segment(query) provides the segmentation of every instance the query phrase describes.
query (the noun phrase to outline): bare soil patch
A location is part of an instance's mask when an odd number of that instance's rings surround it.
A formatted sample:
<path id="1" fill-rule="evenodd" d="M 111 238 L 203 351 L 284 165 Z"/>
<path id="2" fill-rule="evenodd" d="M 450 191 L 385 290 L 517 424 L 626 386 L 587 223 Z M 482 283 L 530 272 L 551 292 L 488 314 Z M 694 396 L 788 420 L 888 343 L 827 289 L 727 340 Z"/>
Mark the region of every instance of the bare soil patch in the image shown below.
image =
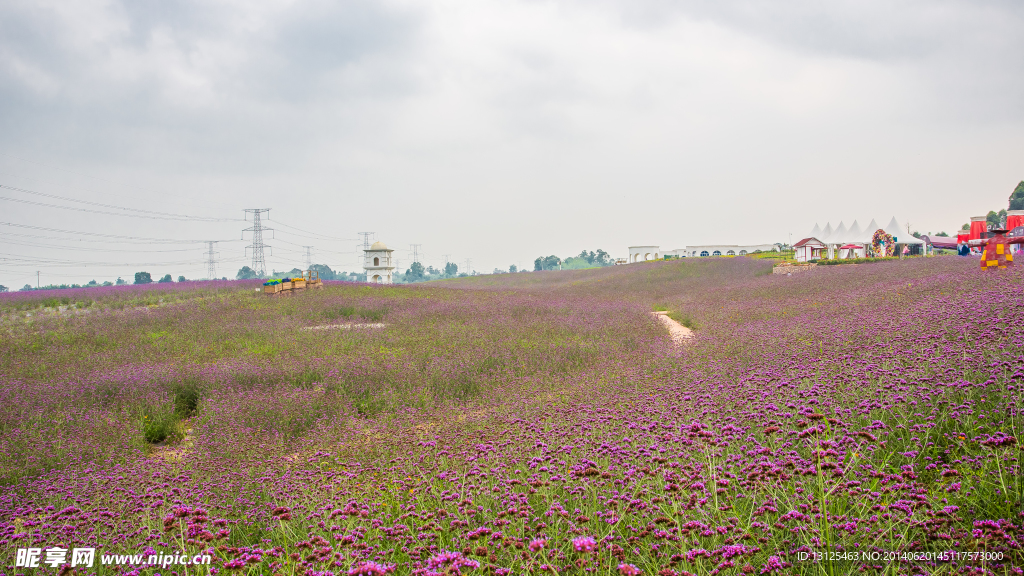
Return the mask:
<path id="1" fill-rule="evenodd" d="M 666 326 L 674 343 L 678 346 L 686 345 L 693 336 L 693 331 L 675 320 L 669 317 L 665 311 L 651 312 L 661 322 Z"/>

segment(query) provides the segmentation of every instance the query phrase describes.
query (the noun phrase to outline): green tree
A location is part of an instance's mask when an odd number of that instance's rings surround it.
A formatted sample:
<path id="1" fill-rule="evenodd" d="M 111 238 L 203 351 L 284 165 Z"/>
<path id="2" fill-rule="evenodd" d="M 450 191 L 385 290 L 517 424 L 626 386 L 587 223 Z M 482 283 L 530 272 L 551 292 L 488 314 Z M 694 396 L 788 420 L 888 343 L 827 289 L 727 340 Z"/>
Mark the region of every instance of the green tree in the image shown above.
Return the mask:
<path id="1" fill-rule="evenodd" d="M 177 282 L 185 282 L 187 281 L 185 277 L 183 275 L 179 275 Z"/>
<path id="2" fill-rule="evenodd" d="M 235 278 L 241 280 L 256 279 L 257 277 L 257 273 L 248 266 L 243 266 L 238 272 Z"/>
<path id="3" fill-rule="evenodd" d="M 1021 181 L 1010 195 L 1008 208 L 1011 210 L 1024 210 L 1024 181 Z"/>
<path id="4" fill-rule="evenodd" d="M 950 235 L 943 231 L 944 232 L 939 232 L 934 236 L 941 237 L 950 237 L 948 236 Z"/>
<path id="5" fill-rule="evenodd" d="M 9 291 L 8 287 L 4 286 L 5 285 L 0 285 L 0 293 L 8 292 Z"/>
<path id="6" fill-rule="evenodd" d="M 29 291 L 33 290 L 32 286 L 28 284 L 27 284 L 20 290 L 23 291 Z"/>
<path id="7" fill-rule="evenodd" d="M 336 280 L 336 274 L 329 266 L 320 264 L 314 264 L 310 266 L 310 270 L 317 272 L 318 276 L 320 280 Z"/>
<path id="8" fill-rule="evenodd" d="M 514 265 L 510 265 L 509 269 L 509 273 L 513 273 L 513 274 L 518 272 L 517 266 L 513 264 Z"/>
<path id="9" fill-rule="evenodd" d="M 1007 211 L 1004 209 L 998 212 L 990 211 L 986 216 L 987 223 L 990 229 L 1003 227 L 1006 220 Z"/>
<path id="10" fill-rule="evenodd" d="M 453 262 L 449 262 L 445 264 L 444 272 L 445 276 L 454 277 L 458 275 L 458 265 Z"/>
<path id="11" fill-rule="evenodd" d="M 168 273 L 159 280 L 158 283 L 172 283 L 173 281 L 171 274 Z"/>
<path id="12" fill-rule="evenodd" d="M 409 269 L 407 269 L 406 276 L 407 281 L 412 281 L 423 280 L 425 273 L 425 269 L 423 265 L 419 262 L 413 262 Z"/>
<path id="13" fill-rule="evenodd" d="M 535 271 L 548 270 L 557 269 L 562 260 L 553 254 L 547 257 L 538 257 L 535 261 Z"/>
<path id="14" fill-rule="evenodd" d="M 134 284 L 145 284 L 152 283 L 153 281 L 150 273 L 146 272 L 136 272 Z"/>

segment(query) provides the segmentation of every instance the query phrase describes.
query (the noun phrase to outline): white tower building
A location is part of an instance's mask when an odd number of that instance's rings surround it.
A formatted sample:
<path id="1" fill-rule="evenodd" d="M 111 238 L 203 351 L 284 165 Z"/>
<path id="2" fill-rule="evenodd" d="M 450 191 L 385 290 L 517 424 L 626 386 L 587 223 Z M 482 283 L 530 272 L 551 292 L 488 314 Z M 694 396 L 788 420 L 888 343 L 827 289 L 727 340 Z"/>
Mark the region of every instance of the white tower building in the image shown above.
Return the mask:
<path id="1" fill-rule="evenodd" d="M 391 284 L 393 281 L 393 273 L 394 267 L 392 256 L 393 250 L 389 248 L 381 241 L 377 241 L 371 245 L 369 249 L 364 249 L 364 263 L 363 267 L 367 277 L 367 282 L 379 284 Z"/>

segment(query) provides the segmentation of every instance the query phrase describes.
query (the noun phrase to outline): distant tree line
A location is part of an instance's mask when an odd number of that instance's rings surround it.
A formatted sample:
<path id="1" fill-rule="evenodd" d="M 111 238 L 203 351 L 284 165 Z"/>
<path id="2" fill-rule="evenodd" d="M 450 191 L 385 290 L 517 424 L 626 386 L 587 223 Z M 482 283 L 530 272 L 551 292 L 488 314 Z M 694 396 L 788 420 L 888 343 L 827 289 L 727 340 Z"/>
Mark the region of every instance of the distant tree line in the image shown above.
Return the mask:
<path id="1" fill-rule="evenodd" d="M 152 275 L 148 272 L 135 272 L 134 284 L 148 284 L 153 283 Z M 166 274 L 155 282 L 160 283 L 173 283 L 174 281 L 171 274 Z M 188 281 L 185 276 L 179 275 L 176 282 L 184 282 Z M 120 278 L 118 284 L 124 283 Z M 221 280 L 227 280 L 226 277 Z"/>
<path id="2" fill-rule="evenodd" d="M 608 266 L 613 264 L 610 255 L 603 250 L 599 249 L 596 251 L 591 251 L 583 250 L 579 255 L 567 257 L 564 260 L 556 256 L 552 255 L 545 257 L 538 257 L 534 262 L 534 271 L 561 269 L 579 269 Z"/>
<path id="3" fill-rule="evenodd" d="M 84 288 L 106 286 L 123 285 L 128 283 L 119 277 L 116 282 L 106 281 L 99 283 L 95 279 L 83 284 L 51 284 L 38 287 L 34 287 L 28 284 L 24 285 L 19 291 L 51 290 L 62 289 Z M 7 287 L 0 286 L 0 292 L 4 292 L 8 291 Z"/>
<path id="4" fill-rule="evenodd" d="M 448 262 L 441 270 L 432 266 L 425 266 L 419 262 L 413 262 L 404 274 L 396 274 L 393 280 L 397 283 L 414 283 L 427 281 L 470 276 L 465 272 L 460 273 L 458 265 L 453 262 Z"/>
<path id="5" fill-rule="evenodd" d="M 328 265 L 320 264 L 314 264 L 310 266 L 310 270 L 318 272 L 319 279 L 329 281 L 335 280 L 339 281 L 362 282 L 366 282 L 366 276 L 365 272 L 345 272 L 332 270 Z M 236 279 L 242 280 L 253 279 L 267 279 L 300 277 L 304 274 L 304 270 L 296 267 L 288 271 L 281 272 L 275 271 L 261 278 L 250 266 L 242 266 L 236 275 Z"/>

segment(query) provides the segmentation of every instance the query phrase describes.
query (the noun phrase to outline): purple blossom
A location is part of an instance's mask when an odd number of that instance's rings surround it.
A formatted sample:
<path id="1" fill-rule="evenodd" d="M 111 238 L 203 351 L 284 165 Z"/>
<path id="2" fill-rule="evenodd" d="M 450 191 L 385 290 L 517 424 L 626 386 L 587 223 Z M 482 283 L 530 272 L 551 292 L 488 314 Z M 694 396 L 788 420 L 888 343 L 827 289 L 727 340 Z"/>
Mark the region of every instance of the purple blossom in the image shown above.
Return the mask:
<path id="1" fill-rule="evenodd" d="M 585 553 L 593 552 L 596 549 L 597 545 L 596 541 L 590 537 L 579 537 L 572 540 L 573 546 L 576 552 Z"/>
<path id="2" fill-rule="evenodd" d="M 430 558 L 427 563 L 428 567 L 433 570 L 441 569 L 443 571 L 451 570 L 455 573 L 459 573 L 459 568 L 479 568 L 479 562 L 464 557 L 462 553 L 458 552 L 441 551 Z"/>

